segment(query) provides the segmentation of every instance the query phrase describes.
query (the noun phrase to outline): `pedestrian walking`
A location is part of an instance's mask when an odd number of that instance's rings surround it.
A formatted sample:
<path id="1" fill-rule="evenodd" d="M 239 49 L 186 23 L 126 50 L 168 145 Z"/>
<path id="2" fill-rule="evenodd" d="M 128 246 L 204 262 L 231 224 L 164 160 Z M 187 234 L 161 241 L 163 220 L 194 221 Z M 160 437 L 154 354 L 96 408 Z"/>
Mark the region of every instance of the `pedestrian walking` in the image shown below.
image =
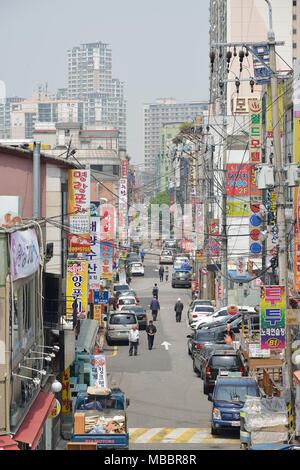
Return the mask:
<path id="1" fill-rule="evenodd" d="M 183 309 L 184 308 L 183 303 L 182 303 L 180 298 L 178 298 L 174 308 L 176 315 L 176 322 L 181 322 L 181 318 Z"/>
<path id="2" fill-rule="evenodd" d="M 159 267 L 159 272 L 160 282 L 162 282 L 164 277 L 164 267 L 162 266 Z"/>
<path id="3" fill-rule="evenodd" d="M 142 249 L 140 254 L 142 263 L 144 263 L 145 256 L 145 252 L 143 248 Z"/>
<path id="4" fill-rule="evenodd" d="M 148 349 L 151 350 L 152 350 L 154 341 L 154 337 L 157 331 L 157 330 L 151 319 L 149 322 L 149 324 L 146 329 L 148 342 Z"/>
<path id="5" fill-rule="evenodd" d="M 152 293 L 153 297 L 157 297 L 155 298 L 158 299 L 158 294 L 159 290 L 157 286 L 157 283 L 155 283 L 153 288 Z"/>
<path id="6" fill-rule="evenodd" d="M 129 356 L 132 356 L 134 350 L 134 355 L 136 356 L 138 351 L 139 337 L 139 331 L 137 327 L 138 326 L 133 326 L 129 332 L 129 346 L 130 344 L 129 352 Z"/>
<path id="7" fill-rule="evenodd" d="M 157 319 L 158 311 L 160 310 L 160 306 L 159 302 L 156 297 L 153 297 L 152 301 L 151 299 L 150 309 L 152 312 L 153 321 L 156 321 Z"/>
<path id="8" fill-rule="evenodd" d="M 168 282 L 169 274 L 169 270 L 168 266 L 166 266 L 165 271 L 165 278 L 166 282 Z"/>

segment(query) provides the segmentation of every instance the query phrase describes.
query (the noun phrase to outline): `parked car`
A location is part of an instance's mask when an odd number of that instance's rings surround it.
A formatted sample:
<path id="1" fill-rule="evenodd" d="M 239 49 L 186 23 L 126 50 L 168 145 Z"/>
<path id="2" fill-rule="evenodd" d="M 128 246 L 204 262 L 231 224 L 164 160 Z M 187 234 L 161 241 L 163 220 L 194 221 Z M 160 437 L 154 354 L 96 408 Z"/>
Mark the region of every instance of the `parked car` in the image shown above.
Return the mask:
<path id="1" fill-rule="evenodd" d="M 136 305 L 137 303 L 136 298 L 133 296 L 126 296 L 122 297 L 119 297 L 118 302 L 118 309 L 120 309 L 124 305 L 128 307 L 129 306 Z"/>
<path id="2" fill-rule="evenodd" d="M 168 250 L 162 250 L 160 254 L 159 261 L 160 264 L 173 264 L 173 256 L 172 251 Z"/>
<path id="3" fill-rule="evenodd" d="M 247 395 L 257 397 L 260 395 L 258 385 L 255 379 L 251 377 L 232 377 L 229 372 L 227 376 L 219 376 L 216 381 L 213 393 L 208 394 L 208 398 L 213 404 L 211 418 L 211 434 L 215 435 L 221 431 L 232 431 L 232 429 L 239 429 L 240 425 L 240 411 L 243 407 Z"/>
<path id="4" fill-rule="evenodd" d="M 169 239 L 171 240 L 165 240 L 163 245 L 166 249 L 170 248 L 177 249 L 177 241 L 173 239 Z"/>
<path id="5" fill-rule="evenodd" d="M 135 313 L 137 317 L 139 325 L 139 329 L 142 330 L 146 329 L 148 323 L 147 319 L 147 315 L 146 310 L 144 307 L 136 305 L 132 305 L 128 307 L 129 306 L 125 305 L 120 308 L 121 313 L 123 311 L 129 311 Z"/>
<path id="6" fill-rule="evenodd" d="M 176 272 L 176 270 L 183 271 L 188 271 L 192 270 L 192 265 L 188 257 L 177 257 L 176 258 L 174 261 L 173 267 Z"/>
<path id="7" fill-rule="evenodd" d="M 196 374 L 202 379 L 204 378 L 205 370 L 207 363 L 208 360 L 211 354 L 215 351 L 220 349 L 223 350 L 234 350 L 233 346 L 231 345 L 224 344 L 223 340 L 220 344 L 216 343 L 209 343 L 205 345 L 203 349 L 198 350 L 194 352 L 193 359 L 193 369 Z"/>
<path id="8" fill-rule="evenodd" d="M 130 289 L 131 290 L 125 291 L 120 293 L 119 298 L 126 297 L 135 297 L 136 301 L 136 303 L 139 303 L 140 302 L 140 298 L 139 298 L 134 290 Z"/>
<path id="9" fill-rule="evenodd" d="M 192 356 L 193 358 L 194 353 L 199 350 L 204 348 L 208 343 L 214 343 L 218 340 L 218 336 L 216 332 L 212 331 L 193 330 L 188 336 L 187 334 L 188 342 L 188 354 Z"/>
<path id="10" fill-rule="evenodd" d="M 176 271 L 172 273 L 172 286 L 173 288 L 178 287 L 182 287 L 191 288 L 191 273 L 187 271 Z"/>
<path id="11" fill-rule="evenodd" d="M 129 265 L 130 272 L 132 275 L 133 276 L 144 276 L 144 267 L 142 263 L 140 262 L 134 262 Z"/>
<path id="12" fill-rule="evenodd" d="M 128 338 L 130 329 L 134 326 L 138 326 L 138 320 L 136 314 L 129 311 L 123 311 L 121 312 L 113 312 L 109 313 L 107 317 L 104 317 L 107 323 L 106 326 L 106 340 L 108 345 L 110 345 L 114 342 L 128 342 Z"/>
<path id="13" fill-rule="evenodd" d="M 189 311 L 187 315 L 188 321 L 190 323 L 194 322 L 198 320 L 199 320 L 207 315 L 213 315 L 214 311 L 214 307 L 210 305 L 195 305 L 194 309 Z"/>
<path id="14" fill-rule="evenodd" d="M 245 375 L 245 371 L 241 357 L 240 351 L 233 350 L 219 349 L 213 351 L 207 361 L 207 362 L 203 379 L 203 393 L 207 394 L 213 389 L 215 385 L 216 379 L 220 371 L 224 371 L 239 372 L 243 375 Z"/>
<path id="15" fill-rule="evenodd" d="M 118 283 L 113 285 L 113 296 L 117 298 L 122 292 L 129 291 L 129 289 L 130 289 L 128 284 L 120 284 Z"/>
<path id="16" fill-rule="evenodd" d="M 140 255 L 135 252 L 130 252 L 127 257 L 125 261 L 125 265 L 127 268 L 129 264 L 133 262 L 141 262 L 141 260 Z"/>
<path id="17" fill-rule="evenodd" d="M 215 322 L 219 322 L 227 320 L 232 316 L 228 310 L 228 307 L 223 307 L 218 310 L 212 315 L 207 316 L 195 321 L 196 322 L 190 325 L 190 326 L 196 329 L 205 325 L 210 324 Z M 239 313 L 247 313 L 247 312 L 255 314 L 255 310 L 253 307 L 239 306 L 237 308 Z"/>

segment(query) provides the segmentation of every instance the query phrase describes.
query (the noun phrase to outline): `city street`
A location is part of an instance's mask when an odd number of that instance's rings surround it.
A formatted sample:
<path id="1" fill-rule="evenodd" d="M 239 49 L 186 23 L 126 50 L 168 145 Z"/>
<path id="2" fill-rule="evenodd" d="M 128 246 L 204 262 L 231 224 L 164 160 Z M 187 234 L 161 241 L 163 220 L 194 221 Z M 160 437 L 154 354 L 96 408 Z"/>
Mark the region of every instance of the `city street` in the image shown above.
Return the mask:
<path id="1" fill-rule="evenodd" d="M 239 449 L 239 436 L 221 436 L 213 437 L 210 433 L 210 422 L 211 404 L 203 394 L 202 389 L 202 380 L 196 376 L 192 369 L 192 362 L 187 352 L 187 335 L 189 331 L 186 321 L 186 313 L 190 300 L 190 289 L 179 288 L 173 289 L 169 278 L 169 282 L 160 283 L 158 277 L 158 252 L 154 250 L 145 256 L 145 277 L 134 277 L 131 286 L 141 298 L 141 304 L 147 307 L 148 319 L 152 319 L 149 309 L 153 284 L 157 281 L 159 288 L 159 299 L 161 307 L 156 324 L 157 330 L 153 350 L 148 352 L 146 332 L 141 331 L 138 357 L 128 357 L 128 346 L 121 345 L 105 348 L 108 359 L 109 383 L 119 385 L 130 400 L 130 405 L 128 409 L 128 417 L 130 432 L 130 449 Z M 179 296 L 185 305 L 181 323 L 175 323 L 174 304 Z M 160 344 L 166 341 L 170 344 L 168 351 Z M 173 269 L 170 265 L 170 274 Z"/>

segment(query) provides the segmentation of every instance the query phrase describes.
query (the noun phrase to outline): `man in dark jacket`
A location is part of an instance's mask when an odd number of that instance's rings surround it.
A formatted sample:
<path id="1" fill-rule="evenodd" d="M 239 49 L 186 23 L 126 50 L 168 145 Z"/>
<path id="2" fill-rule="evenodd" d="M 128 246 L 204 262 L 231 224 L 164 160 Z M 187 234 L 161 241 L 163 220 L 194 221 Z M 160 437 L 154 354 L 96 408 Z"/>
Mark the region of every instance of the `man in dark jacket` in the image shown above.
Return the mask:
<path id="1" fill-rule="evenodd" d="M 159 274 L 160 280 L 162 283 L 164 276 L 164 268 L 165 267 L 161 266 L 159 268 Z"/>
<path id="2" fill-rule="evenodd" d="M 181 322 L 181 318 L 183 309 L 184 308 L 183 303 L 182 303 L 180 298 L 179 297 L 176 303 L 174 308 L 176 315 L 176 322 Z"/>
<path id="3" fill-rule="evenodd" d="M 155 298 L 158 299 L 158 292 L 159 290 L 157 286 L 157 283 L 155 283 L 153 288 L 152 293 L 153 297 L 157 297 Z"/>
<path id="4" fill-rule="evenodd" d="M 157 330 L 151 319 L 149 322 L 149 324 L 146 329 L 148 342 L 148 349 L 151 350 L 152 350 L 154 339 L 155 334 L 157 331 Z"/>
<path id="5" fill-rule="evenodd" d="M 156 321 L 158 312 L 159 309 L 160 311 L 160 305 L 158 300 L 154 297 L 153 298 L 151 302 L 150 307 L 150 308 L 152 312 L 153 321 Z"/>

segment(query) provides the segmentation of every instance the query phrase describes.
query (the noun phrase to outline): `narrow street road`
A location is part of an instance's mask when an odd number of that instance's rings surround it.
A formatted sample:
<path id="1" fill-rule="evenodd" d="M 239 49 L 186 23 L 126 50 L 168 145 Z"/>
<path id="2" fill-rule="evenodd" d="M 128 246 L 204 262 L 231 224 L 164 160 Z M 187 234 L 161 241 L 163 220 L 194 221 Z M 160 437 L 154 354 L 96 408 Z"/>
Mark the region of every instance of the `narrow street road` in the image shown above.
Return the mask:
<path id="1" fill-rule="evenodd" d="M 138 357 L 128 357 L 128 346 L 120 345 L 113 347 L 104 346 L 108 358 L 109 383 L 114 383 L 122 388 L 130 399 L 130 405 L 128 409 L 128 420 L 130 431 L 130 449 L 239 449 L 239 440 L 237 436 L 228 436 L 212 437 L 210 433 L 210 422 L 211 404 L 203 394 L 202 389 L 202 381 L 193 373 L 192 362 L 187 352 L 187 335 L 189 331 L 186 321 L 186 314 L 190 299 L 190 289 L 172 289 L 171 281 L 160 283 L 158 277 L 158 252 L 154 250 L 147 255 L 145 262 L 145 277 L 133 278 L 131 285 L 141 299 L 141 304 L 147 307 L 148 320 L 152 318 L 149 309 L 153 284 L 157 281 L 159 288 L 159 299 L 161 307 L 156 325 L 158 331 L 155 337 L 154 350 L 148 351 L 146 333 L 142 330 Z M 174 304 L 179 296 L 182 300 L 185 306 L 181 323 L 175 323 Z M 160 344 L 165 341 L 171 344 L 168 351 Z"/>

